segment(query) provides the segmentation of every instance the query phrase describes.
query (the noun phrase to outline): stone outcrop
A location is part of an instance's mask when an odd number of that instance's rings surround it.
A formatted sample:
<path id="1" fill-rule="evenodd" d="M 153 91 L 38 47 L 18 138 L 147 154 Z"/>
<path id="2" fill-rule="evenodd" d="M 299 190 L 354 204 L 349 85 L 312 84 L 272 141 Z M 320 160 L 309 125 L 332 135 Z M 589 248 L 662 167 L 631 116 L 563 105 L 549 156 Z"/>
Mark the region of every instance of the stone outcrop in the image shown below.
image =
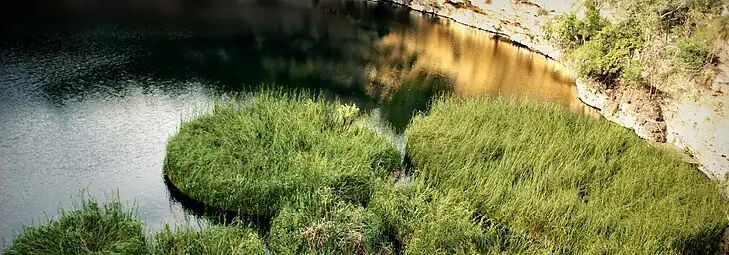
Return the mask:
<path id="1" fill-rule="evenodd" d="M 579 98 L 585 103 L 599 110 L 601 115 L 608 120 L 615 122 L 624 127 L 634 130 L 637 135 L 642 138 L 648 140 L 662 143 L 666 141 L 667 125 L 662 115 L 662 111 L 659 102 L 652 99 L 650 93 L 636 89 L 627 89 L 605 90 L 598 87 L 601 85 L 579 79 L 576 83 Z"/>

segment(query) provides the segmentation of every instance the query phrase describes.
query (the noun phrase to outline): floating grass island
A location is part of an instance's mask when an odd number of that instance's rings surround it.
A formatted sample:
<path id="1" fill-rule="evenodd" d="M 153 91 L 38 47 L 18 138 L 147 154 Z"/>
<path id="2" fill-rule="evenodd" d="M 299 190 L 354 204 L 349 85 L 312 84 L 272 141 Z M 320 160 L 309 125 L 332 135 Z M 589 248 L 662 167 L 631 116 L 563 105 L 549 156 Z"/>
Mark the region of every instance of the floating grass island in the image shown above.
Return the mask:
<path id="1" fill-rule="evenodd" d="M 359 204 L 366 204 L 375 180 L 387 177 L 389 173 L 399 167 L 400 154 L 393 143 L 385 136 L 378 135 L 370 128 L 367 116 L 357 116 L 357 109 L 317 99 L 263 92 L 251 99 L 248 105 L 239 108 L 232 104 L 216 106 L 213 112 L 182 124 L 178 134 L 169 140 L 163 172 L 181 192 L 211 207 L 250 215 L 267 216 L 275 215 L 282 203 L 309 195 L 321 188 L 331 188 L 336 199 Z"/>
<path id="2" fill-rule="evenodd" d="M 186 195 L 213 208 L 267 218 L 269 227 L 256 231 L 245 224 L 213 226 L 200 230 L 166 230 L 145 239 L 139 221 L 119 212 L 115 203 L 103 211 L 92 205 L 61 217 L 61 221 L 96 222 L 94 236 L 106 236 L 105 252 L 138 251 L 150 254 L 264 254 L 264 241 L 272 254 L 482 254 L 505 253 L 538 254 L 713 254 L 728 223 L 729 203 L 714 183 L 672 152 L 656 148 L 621 127 L 601 120 L 580 116 L 557 106 L 517 99 L 465 99 L 445 98 L 434 102 L 428 113 L 416 116 L 405 130 L 408 157 L 412 163 L 412 181 L 396 184 L 391 178 L 393 171 L 401 171 L 400 156 L 390 136 L 374 131 L 372 117 L 353 106 L 299 95 L 262 92 L 248 100 L 216 106 L 213 111 L 183 123 L 178 133 L 169 140 L 164 173 L 173 185 Z M 28 228 L 6 252 L 10 254 L 24 254 L 54 245 L 57 239 L 72 247 L 93 238 L 85 228 L 53 222 L 45 226 Z M 89 215 L 94 220 L 82 219 L 75 215 Z"/>

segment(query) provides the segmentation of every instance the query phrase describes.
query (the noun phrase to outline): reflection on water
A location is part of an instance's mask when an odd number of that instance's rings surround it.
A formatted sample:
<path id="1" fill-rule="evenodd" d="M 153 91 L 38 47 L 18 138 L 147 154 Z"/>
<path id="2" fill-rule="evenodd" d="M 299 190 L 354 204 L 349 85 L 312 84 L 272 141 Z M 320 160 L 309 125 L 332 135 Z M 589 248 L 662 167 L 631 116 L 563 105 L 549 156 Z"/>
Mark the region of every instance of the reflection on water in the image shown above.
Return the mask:
<path id="1" fill-rule="evenodd" d="M 182 207 L 178 201 L 186 202 L 166 187 L 162 172 L 166 141 L 175 132 L 181 121 L 207 110 L 216 99 L 236 92 L 257 91 L 263 83 L 283 90 L 304 88 L 324 92 L 358 104 L 363 109 L 379 111 L 384 120 L 401 132 L 415 112 L 427 111 L 433 96 L 446 93 L 468 96 L 491 94 L 527 95 L 536 99 L 553 101 L 578 110 L 583 107 L 576 97 L 571 78 L 542 56 L 492 39 L 488 34 L 409 12 L 405 9 L 380 4 L 333 1 L 194 1 L 159 0 L 153 1 L 67 1 L 51 4 L 42 12 L 25 15 L 12 26 L 3 23 L 0 45 L 0 194 L 0 238 L 10 241 L 14 232 L 47 216 L 53 217 L 58 207 L 68 207 L 82 188 L 99 197 L 118 188 L 122 199 L 137 201 L 140 215 L 152 230 L 163 224 L 190 221 L 201 226 L 206 223 L 198 217 L 204 211 Z"/>
<path id="2" fill-rule="evenodd" d="M 487 94 L 493 94 L 505 96 L 527 96 L 534 99 L 555 102 L 563 105 L 583 114 L 588 114 L 593 111 L 578 99 L 573 77 L 568 74 L 563 66 L 548 59 L 542 55 L 514 45 L 507 41 L 495 37 L 489 33 L 444 20 L 436 21 L 420 19 L 415 29 L 396 30 L 377 41 L 377 46 L 380 50 L 379 65 L 369 69 L 368 73 L 373 83 L 386 88 L 377 92 L 386 94 L 381 97 L 387 97 L 391 93 L 396 93 L 402 84 L 407 84 L 409 79 L 427 74 L 437 74 L 451 81 L 450 91 L 462 96 L 477 96 Z"/>

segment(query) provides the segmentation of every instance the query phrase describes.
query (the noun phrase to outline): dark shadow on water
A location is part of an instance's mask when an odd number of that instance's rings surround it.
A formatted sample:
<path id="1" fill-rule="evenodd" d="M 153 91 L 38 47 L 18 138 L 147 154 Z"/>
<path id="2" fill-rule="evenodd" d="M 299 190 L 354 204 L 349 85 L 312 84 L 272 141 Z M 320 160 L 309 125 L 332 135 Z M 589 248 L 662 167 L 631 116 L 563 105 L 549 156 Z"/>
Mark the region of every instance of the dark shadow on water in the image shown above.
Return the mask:
<path id="1" fill-rule="evenodd" d="M 206 220 L 215 224 L 229 225 L 239 221 L 245 224 L 249 224 L 261 233 L 262 235 L 268 233 L 271 219 L 266 217 L 241 214 L 233 211 L 228 211 L 207 206 L 201 202 L 194 199 L 181 192 L 166 176 L 163 176 L 165 184 L 169 191 L 170 196 L 170 200 L 179 203 L 186 212 L 187 213 Z"/>
<path id="2" fill-rule="evenodd" d="M 122 95 L 133 86 L 141 87 L 145 90 L 177 91 L 190 86 L 190 82 L 197 82 L 220 94 L 257 91 L 262 86 L 278 86 L 285 90 L 290 89 L 320 90 L 344 98 L 352 98 L 366 105 L 362 108 L 373 108 L 376 100 L 366 93 L 364 73 L 366 67 L 376 55 L 375 42 L 395 27 L 403 29 L 411 25 L 409 13 L 406 9 L 380 3 L 374 4 L 355 1 L 329 1 L 318 8 L 292 11 L 297 14 L 289 17 L 295 21 L 277 20 L 273 18 L 266 24 L 260 24 L 244 19 L 198 19 L 174 21 L 173 30 L 183 28 L 184 33 L 169 32 L 147 33 L 143 28 L 133 24 L 100 26 L 101 35 L 89 36 L 83 32 L 73 31 L 54 39 L 44 38 L 44 33 L 30 39 L 37 47 L 29 46 L 31 53 L 40 49 L 62 55 L 108 53 L 129 58 L 125 60 L 86 67 L 54 77 L 40 85 L 43 96 L 56 105 L 62 105 L 64 100 L 75 98 L 81 100 L 92 95 Z M 268 8 L 242 11 L 241 16 L 257 11 L 277 12 L 276 8 Z M 75 36 L 90 37 L 86 40 L 76 41 L 68 39 Z M 47 50 L 49 40 L 54 48 Z"/>
<path id="3" fill-rule="evenodd" d="M 67 99 L 82 100 L 88 97 L 123 97 L 132 88 L 137 87 L 145 91 L 160 91 L 164 93 L 176 93 L 192 86 L 201 86 L 219 95 L 254 92 L 274 86 L 284 91 L 310 90 L 336 96 L 344 101 L 357 103 L 360 108 L 366 110 L 377 108 L 378 103 L 384 103 L 384 118 L 399 131 L 403 130 L 414 113 L 425 111 L 434 95 L 450 91 L 452 86 L 444 75 L 422 73 L 407 79 L 389 99 L 376 98 L 371 91 L 378 89 L 368 85 L 365 74 L 367 66 L 372 66 L 380 53 L 375 43 L 393 29 L 408 29 L 413 26 L 408 9 L 380 3 L 375 4 L 352 1 L 329 1 L 316 8 L 295 10 L 288 21 L 271 19 L 268 24 L 259 24 L 243 19 L 198 19 L 174 21 L 174 27 L 181 26 L 188 32 L 176 33 L 161 29 L 162 32 L 150 33 L 134 24 L 98 28 L 100 35 L 90 36 L 80 32 L 81 37 L 90 37 L 79 41 L 69 39 L 80 34 L 61 35 L 53 50 L 63 54 L 95 54 L 99 53 L 124 56 L 128 59 L 88 67 L 56 76 L 40 85 L 43 96 L 54 105 L 63 105 Z M 417 60 L 417 54 L 402 55 L 402 63 L 390 63 L 396 67 L 409 69 Z M 267 7 L 243 11 L 242 16 L 256 11 L 268 11 L 272 16 L 281 9 Z M 42 34 L 34 42 L 41 46 L 47 41 Z"/>
<path id="4" fill-rule="evenodd" d="M 428 111 L 433 101 L 439 96 L 453 92 L 453 81 L 443 75 L 435 73 L 431 74 L 427 74 L 422 72 L 405 79 L 398 89 L 390 97 L 386 99 L 381 108 L 383 115 L 394 128 L 397 133 L 402 133 L 409 124 L 413 116 L 420 113 L 424 113 Z"/>

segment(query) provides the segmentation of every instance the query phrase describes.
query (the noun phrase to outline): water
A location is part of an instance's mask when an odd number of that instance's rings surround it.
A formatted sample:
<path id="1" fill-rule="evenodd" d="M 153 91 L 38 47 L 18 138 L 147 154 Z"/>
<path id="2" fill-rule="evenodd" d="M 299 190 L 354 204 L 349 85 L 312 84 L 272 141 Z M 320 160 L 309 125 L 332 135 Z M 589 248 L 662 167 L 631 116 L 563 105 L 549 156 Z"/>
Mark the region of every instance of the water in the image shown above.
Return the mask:
<path id="1" fill-rule="evenodd" d="M 524 95 L 539 100 L 553 101 L 580 112 L 587 111 L 577 98 L 572 79 L 556 64 L 539 55 L 492 38 L 489 34 L 387 5 L 331 1 L 215 1 L 201 2 L 166 0 L 145 1 L 68 1 L 44 2 L 33 13 L 21 8 L 17 20 L 4 14 L 0 47 L 0 237 L 7 242 L 25 226 L 56 216 L 57 208 L 69 208 L 83 189 L 100 199 L 117 189 L 123 201 L 136 201 L 141 217 L 150 231 L 166 224 L 206 224 L 171 196 L 162 176 L 162 166 L 167 138 L 175 132 L 181 121 L 207 110 L 213 101 L 266 84 L 284 89 L 297 88 L 320 89 L 372 111 L 379 111 L 384 119 L 401 131 L 415 111 L 426 110 L 432 95 L 449 92 L 464 96 L 485 95 Z"/>

